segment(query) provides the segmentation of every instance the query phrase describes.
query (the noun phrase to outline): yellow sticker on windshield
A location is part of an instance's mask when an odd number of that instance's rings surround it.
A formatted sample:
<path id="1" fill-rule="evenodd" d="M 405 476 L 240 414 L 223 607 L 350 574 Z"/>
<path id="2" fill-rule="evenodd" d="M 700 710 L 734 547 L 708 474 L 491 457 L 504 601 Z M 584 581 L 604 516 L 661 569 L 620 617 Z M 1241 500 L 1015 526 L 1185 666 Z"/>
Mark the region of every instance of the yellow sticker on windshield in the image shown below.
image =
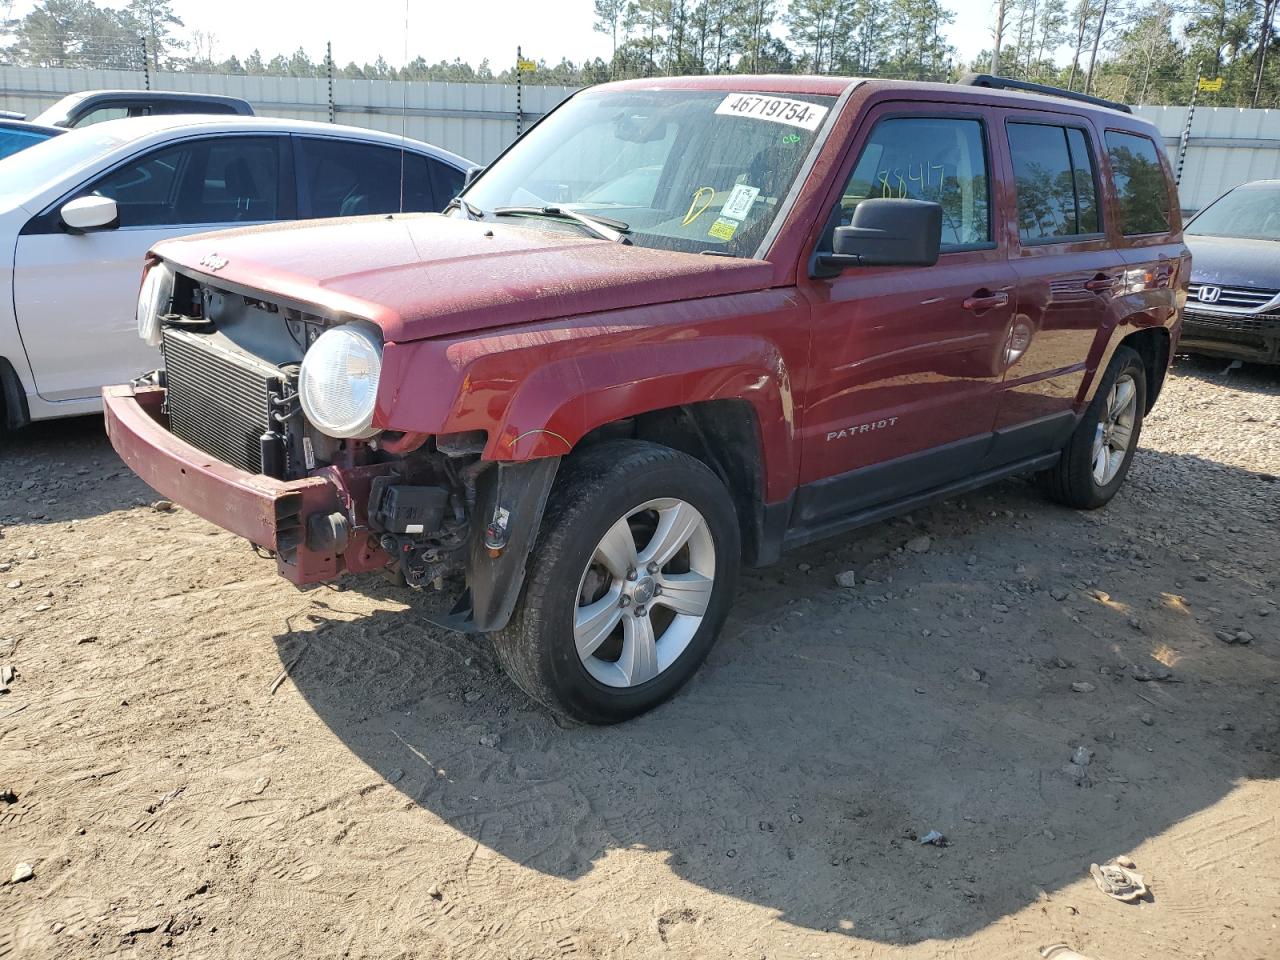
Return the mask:
<path id="1" fill-rule="evenodd" d="M 708 232 L 710 237 L 727 242 L 731 240 L 735 234 L 739 225 L 734 221 L 723 218 L 719 218 L 713 223 Z"/>

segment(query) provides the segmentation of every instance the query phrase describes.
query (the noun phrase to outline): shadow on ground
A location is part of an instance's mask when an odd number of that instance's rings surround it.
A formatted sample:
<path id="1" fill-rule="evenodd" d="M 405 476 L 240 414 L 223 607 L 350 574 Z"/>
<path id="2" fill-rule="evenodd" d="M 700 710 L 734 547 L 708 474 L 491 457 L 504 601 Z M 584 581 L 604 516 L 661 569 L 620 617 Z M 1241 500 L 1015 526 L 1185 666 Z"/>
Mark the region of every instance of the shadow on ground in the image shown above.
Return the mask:
<path id="1" fill-rule="evenodd" d="M 1280 777 L 1280 728 L 1275 714 L 1277 630 L 1247 646 L 1222 643 L 1207 607 L 1252 609 L 1276 587 L 1277 537 L 1258 542 L 1256 563 L 1241 567 L 1211 525 L 1189 538 L 1169 527 L 1167 510 L 1190 509 L 1212 489 L 1236 523 L 1252 523 L 1276 488 L 1253 474 L 1190 457 L 1144 451 L 1129 488 L 1108 510 L 1087 516 L 1047 506 L 1027 483 L 1016 482 L 789 557 L 777 568 L 747 574 L 726 632 L 695 680 L 672 703 L 633 723 L 606 729 L 558 726 L 501 676 L 484 641 L 440 633 L 410 612 L 343 617 L 341 590 L 316 599 L 334 612 L 275 639 L 295 684 L 336 736 L 409 799 L 512 862 L 562 878 L 582 878 L 614 848 L 660 851 L 674 873 L 708 890 L 775 909 L 788 922 L 895 943 L 963 937 L 1086 875 L 1089 863 L 1127 852 L 1222 798 L 1242 779 Z M 833 574 L 852 565 L 878 581 L 849 592 L 833 586 Z M 936 540 L 924 557 L 893 552 L 923 525 Z M 1083 784 L 1063 769 L 1080 744 L 1096 753 Z M 363 580 L 355 589 L 414 604 L 408 592 Z M 952 838 L 944 851 L 913 841 L 932 828 Z M 1182 478 L 1180 489 L 1155 497 L 1171 477 Z M 486 733 L 500 736 L 497 747 L 479 745 Z"/>

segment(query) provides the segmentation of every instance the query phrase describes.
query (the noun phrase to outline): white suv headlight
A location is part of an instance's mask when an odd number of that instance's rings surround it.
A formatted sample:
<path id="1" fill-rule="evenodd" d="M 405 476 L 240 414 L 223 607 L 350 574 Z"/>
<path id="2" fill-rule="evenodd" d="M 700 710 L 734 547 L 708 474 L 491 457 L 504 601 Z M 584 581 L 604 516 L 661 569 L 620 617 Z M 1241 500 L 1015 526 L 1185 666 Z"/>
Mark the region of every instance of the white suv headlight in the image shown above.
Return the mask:
<path id="1" fill-rule="evenodd" d="M 137 328 L 139 337 L 152 347 L 159 347 L 161 342 L 161 316 L 173 295 L 174 275 L 170 267 L 161 260 L 148 269 L 143 280 L 136 309 Z"/>
<path id="2" fill-rule="evenodd" d="M 382 342 L 375 333 L 355 324 L 347 324 L 329 329 L 316 339 L 303 358 L 299 376 L 300 401 L 306 417 L 319 431 L 336 438 L 357 438 L 370 436 L 378 431 L 370 429 L 374 412 L 382 362 Z"/>

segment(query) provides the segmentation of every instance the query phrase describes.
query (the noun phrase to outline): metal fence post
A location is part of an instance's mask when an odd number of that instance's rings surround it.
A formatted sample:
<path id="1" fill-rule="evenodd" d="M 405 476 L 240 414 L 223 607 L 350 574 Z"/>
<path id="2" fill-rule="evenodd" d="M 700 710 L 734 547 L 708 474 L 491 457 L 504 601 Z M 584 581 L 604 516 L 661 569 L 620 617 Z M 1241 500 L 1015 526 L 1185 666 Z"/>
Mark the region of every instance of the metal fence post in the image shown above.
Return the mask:
<path id="1" fill-rule="evenodd" d="M 1195 83 L 1190 100 L 1185 124 L 1180 141 L 1176 169 L 1175 184 L 1180 186 L 1182 174 L 1189 142 L 1201 77 L 1201 68 L 1198 64 Z"/>
<path id="2" fill-rule="evenodd" d="M 336 111 L 334 95 L 334 65 L 332 55 L 332 46 L 331 42 L 326 42 L 326 64 L 328 95 L 328 118 L 330 123 L 336 123 Z"/>
<path id="3" fill-rule="evenodd" d="M 144 89 L 149 91 L 151 89 L 150 66 L 147 39 L 145 35 L 139 35 L 138 39 L 141 49 L 141 56 L 144 85 Z"/>
<path id="4" fill-rule="evenodd" d="M 518 44 L 517 49 L 516 75 L 515 79 L 516 83 L 516 135 L 517 139 L 521 135 L 522 131 L 523 118 L 522 113 L 522 68 L 521 70 L 522 56 L 521 48 Z"/>

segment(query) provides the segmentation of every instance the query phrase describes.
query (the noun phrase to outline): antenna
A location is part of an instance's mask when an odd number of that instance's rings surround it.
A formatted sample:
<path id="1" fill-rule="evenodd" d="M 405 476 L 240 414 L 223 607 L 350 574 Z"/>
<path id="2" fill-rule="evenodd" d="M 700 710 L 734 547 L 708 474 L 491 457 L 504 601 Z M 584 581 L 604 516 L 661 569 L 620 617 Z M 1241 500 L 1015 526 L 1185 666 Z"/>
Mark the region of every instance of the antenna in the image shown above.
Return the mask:
<path id="1" fill-rule="evenodd" d="M 401 148 L 400 155 L 400 187 L 399 210 L 402 214 L 405 209 L 405 187 L 407 104 L 407 92 L 409 82 L 407 78 L 409 43 L 409 10 L 410 0 L 405 0 L 404 41 L 402 76 Z"/>

